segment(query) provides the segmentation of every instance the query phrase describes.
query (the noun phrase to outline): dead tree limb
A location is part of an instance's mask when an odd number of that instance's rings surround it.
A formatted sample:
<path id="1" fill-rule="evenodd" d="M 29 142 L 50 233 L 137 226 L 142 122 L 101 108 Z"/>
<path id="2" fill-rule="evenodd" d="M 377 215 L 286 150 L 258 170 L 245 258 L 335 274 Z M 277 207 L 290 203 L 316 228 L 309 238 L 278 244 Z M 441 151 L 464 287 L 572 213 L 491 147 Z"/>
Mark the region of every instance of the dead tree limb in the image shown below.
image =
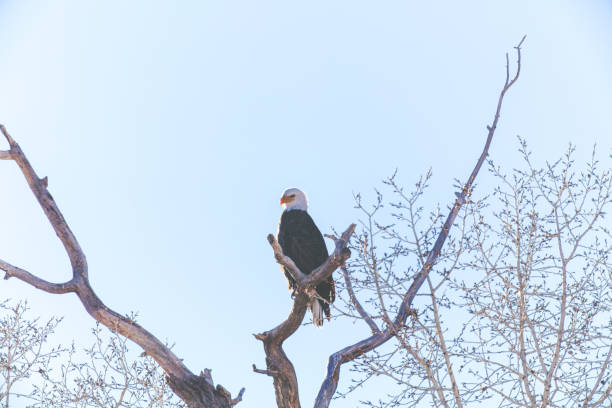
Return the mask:
<path id="1" fill-rule="evenodd" d="M 484 148 L 473 170 L 461 191 L 456 193 L 457 198 L 445 222 L 435 243 L 429 252 L 426 260 L 422 267 L 415 277 L 413 282 L 404 296 L 398 312 L 393 322 L 387 326 L 384 330 L 339 351 L 329 356 L 327 374 L 322 384 L 314 406 L 316 408 L 328 408 L 337 388 L 342 364 L 350 361 L 380 346 L 393 337 L 399 328 L 404 326 L 407 318 L 411 313 L 410 307 L 419 289 L 423 284 L 436 261 L 447 238 L 450 230 L 459 211 L 471 194 L 472 185 L 486 157 L 499 120 L 503 100 L 506 93 L 519 77 L 521 65 L 521 47 L 525 36 L 515 48 L 517 55 L 517 71 L 511 80 L 508 54 L 506 54 L 506 77 L 504 85 L 499 95 L 497 106 L 492 124 L 487 127 L 488 133 Z"/>
<path id="2" fill-rule="evenodd" d="M 47 188 L 48 182 L 47 178 L 39 178 L 20 147 L 8 133 L 4 126 L 0 125 L 0 130 L 9 144 L 9 151 L 0 151 L 0 159 L 16 161 L 46 216 L 67 252 L 72 268 L 72 279 L 63 283 L 52 283 L 44 280 L 27 271 L 0 260 L 0 269 L 5 272 L 5 280 L 14 277 L 46 292 L 56 294 L 75 293 L 87 311 L 95 320 L 135 342 L 162 367 L 167 374 L 168 383 L 176 394 L 191 408 L 225 408 L 233 406 L 242 399 L 244 388 L 235 399 L 221 386 L 214 387 L 209 371 L 200 375 L 193 374 L 173 352 L 148 331 L 130 319 L 108 308 L 94 292 L 89 282 L 87 261 L 83 251 Z"/>
<path id="3" fill-rule="evenodd" d="M 268 240 L 273 249 L 276 261 L 283 266 L 287 267 L 296 281 L 296 287 L 293 305 L 290 314 L 283 323 L 271 330 L 253 336 L 263 342 L 266 359 L 267 370 L 257 369 L 253 364 L 253 370 L 257 373 L 265 374 L 272 377 L 275 391 L 278 408 L 300 408 L 297 376 L 293 365 L 286 355 L 282 347 L 283 342 L 298 329 L 304 318 L 309 300 L 317 285 L 328 277 L 350 257 L 350 250 L 346 247 L 357 225 L 351 224 L 338 240 L 335 240 L 335 250 L 324 263 L 308 275 L 303 274 L 297 267 L 290 258 L 286 257 L 273 235 L 268 235 Z"/>

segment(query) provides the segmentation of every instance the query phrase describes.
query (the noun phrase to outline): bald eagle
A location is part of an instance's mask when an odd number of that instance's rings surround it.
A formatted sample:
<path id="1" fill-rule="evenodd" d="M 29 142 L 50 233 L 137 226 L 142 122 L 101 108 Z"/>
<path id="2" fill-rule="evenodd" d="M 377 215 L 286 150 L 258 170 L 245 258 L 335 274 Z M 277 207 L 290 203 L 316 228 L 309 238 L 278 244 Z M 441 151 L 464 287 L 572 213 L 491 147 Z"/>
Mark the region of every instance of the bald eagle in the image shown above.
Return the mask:
<path id="1" fill-rule="evenodd" d="M 283 211 L 279 224 L 277 239 L 285 255 L 291 258 L 299 269 L 305 274 L 309 274 L 327 260 L 328 252 L 321 233 L 310 216 L 307 212 L 307 200 L 305 194 L 297 188 L 289 188 L 283 194 L 280 201 Z M 323 316 L 330 320 L 330 305 L 335 299 L 335 287 L 333 279 L 330 275 L 328 278 L 316 286 L 317 297 L 312 298 L 308 306 L 312 313 L 314 326 L 320 327 L 323 323 Z M 295 290 L 296 282 L 287 269 L 283 267 L 290 289 Z"/>

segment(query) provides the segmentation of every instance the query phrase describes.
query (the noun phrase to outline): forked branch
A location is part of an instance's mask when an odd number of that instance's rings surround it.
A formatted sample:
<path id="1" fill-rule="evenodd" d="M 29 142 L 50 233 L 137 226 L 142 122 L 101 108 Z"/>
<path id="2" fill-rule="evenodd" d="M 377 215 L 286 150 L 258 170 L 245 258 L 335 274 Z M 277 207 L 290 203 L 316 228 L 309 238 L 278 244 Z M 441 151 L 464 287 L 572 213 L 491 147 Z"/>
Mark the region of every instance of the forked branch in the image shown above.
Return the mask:
<path id="1" fill-rule="evenodd" d="M 284 352 L 282 346 L 283 342 L 295 332 L 303 321 L 311 293 L 313 293 L 315 286 L 327 278 L 350 257 L 350 250 L 346 247 L 357 225 L 351 224 L 339 239 L 335 240 L 335 250 L 324 263 L 308 275 L 303 274 L 289 257 L 285 256 L 280 246 L 272 234 L 268 235 L 268 240 L 273 249 L 275 258 L 279 264 L 289 269 L 296 282 L 296 287 L 293 305 L 290 314 L 283 323 L 271 330 L 254 336 L 263 342 L 266 359 L 267 370 L 257 369 L 253 364 L 253 370 L 257 373 L 269 375 L 273 380 L 278 408 L 300 408 L 297 377 L 293 365 Z"/>
<path id="2" fill-rule="evenodd" d="M 233 406 L 242 399 L 243 389 L 236 398 L 232 399 L 230 393 L 220 386 L 214 387 L 210 375 L 194 375 L 173 352 L 148 331 L 130 319 L 108 308 L 95 293 L 90 285 L 88 277 L 88 268 L 85 255 L 54 200 L 48 191 L 48 178 L 39 178 L 20 147 L 8 133 L 4 126 L 0 125 L 0 130 L 8 142 L 10 149 L 6 151 L 0 151 L 0 158 L 15 161 L 21 170 L 32 191 L 68 254 L 72 268 L 72 278 L 64 283 L 54 283 L 44 280 L 25 270 L 0 259 L 0 270 L 5 271 L 5 280 L 14 277 L 48 293 L 59 294 L 75 292 L 86 310 L 95 320 L 135 342 L 162 367 L 167 374 L 168 382 L 176 394 L 191 408 L 225 408 Z"/>
<path id="3" fill-rule="evenodd" d="M 396 334 L 397 329 L 405 325 L 407 318 L 411 313 L 411 305 L 417 293 L 433 267 L 449 234 L 449 232 L 460 209 L 470 196 L 473 183 L 486 157 L 499 120 L 503 100 L 506 93 L 519 77 L 521 65 L 521 47 L 525 38 L 525 36 L 515 48 L 517 55 L 517 69 L 514 77 L 510 78 L 510 71 L 508 55 L 506 53 L 506 78 L 502 89 L 499 95 L 493 122 L 487 127 L 488 133 L 484 148 L 473 170 L 461 191 L 456 193 L 457 198 L 433 246 L 429 252 L 426 260 L 404 296 L 398 312 L 393 322 L 382 331 L 368 337 L 331 355 L 328 361 L 327 374 L 322 384 L 314 406 L 318 408 L 328 408 L 332 398 L 336 391 L 339 379 L 341 366 L 346 363 L 382 345 Z"/>

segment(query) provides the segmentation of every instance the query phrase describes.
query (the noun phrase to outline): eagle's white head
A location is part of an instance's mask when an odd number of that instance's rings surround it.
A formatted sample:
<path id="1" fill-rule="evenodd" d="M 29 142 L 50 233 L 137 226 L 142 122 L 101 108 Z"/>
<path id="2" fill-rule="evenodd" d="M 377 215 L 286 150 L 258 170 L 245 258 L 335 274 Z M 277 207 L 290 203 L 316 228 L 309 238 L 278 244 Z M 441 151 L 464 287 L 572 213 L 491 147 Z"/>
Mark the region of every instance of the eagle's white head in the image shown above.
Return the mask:
<path id="1" fill-rule="evenodd" d="M 300 190 L 296 188 L 289 188 L 283 192 L 283 194 L 280 200 L 280 203 L 284 211 L 287 211 L 297 209 L 307 211 L 307 199 L 305 193 Z"/>

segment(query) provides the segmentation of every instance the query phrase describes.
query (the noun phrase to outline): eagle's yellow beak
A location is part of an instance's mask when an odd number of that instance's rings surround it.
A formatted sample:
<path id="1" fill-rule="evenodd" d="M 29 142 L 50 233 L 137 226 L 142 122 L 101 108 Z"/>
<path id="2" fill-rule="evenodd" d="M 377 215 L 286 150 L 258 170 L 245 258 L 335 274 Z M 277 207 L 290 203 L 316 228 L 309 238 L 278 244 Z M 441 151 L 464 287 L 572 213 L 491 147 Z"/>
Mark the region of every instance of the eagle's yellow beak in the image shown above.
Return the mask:
<path id="1" fill-rule="evenodd" d="M 282 205 L 290 202 L 294 200 L 294 198 L 290 196 L 286 195 L 282 197 L 281 196 L 280 203 L 281 207 Z"/>

